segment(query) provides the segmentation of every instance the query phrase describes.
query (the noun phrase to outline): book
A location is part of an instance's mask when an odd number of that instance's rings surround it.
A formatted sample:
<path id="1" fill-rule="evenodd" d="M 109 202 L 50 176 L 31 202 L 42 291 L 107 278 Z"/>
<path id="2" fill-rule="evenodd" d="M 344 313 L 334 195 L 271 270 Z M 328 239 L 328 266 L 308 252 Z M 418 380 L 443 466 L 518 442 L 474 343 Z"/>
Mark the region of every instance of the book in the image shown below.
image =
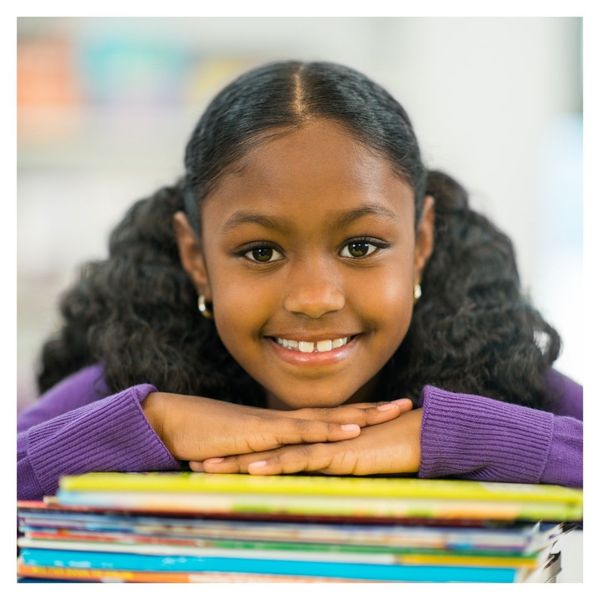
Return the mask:
<path id="1" fill-rule="evenodd" d="M 498 583 L 519 581 L 526 577 L 530 570 L 505 567 L 442 566 L 351 563 L 227 557 L 206 557 L 174 555 L 138 555 L 134 554 L 90 551 L 85 553 L 75 551 L 23 548 L 20 558 L 25 565 L 51 567 L 73 567 L 91 569 L 176 572 L 259 573 L 264 574 L 343 578 L 367 581 L 374 580 L 386 581 L 467 582 L 473 581 Z"/>
<path id="2" fill-rule="evenodd" d="M 390 525 L 354 523 L 297 523 L 268 520 L 258 521 L 199 518 L 195 515 L 172 517 L 133 511 L 128 513 L 118 512 L 99 513 L 75 508 L 19 501 L 19 529 L 29 537 L 62 536 L 75 539 L 79 536 L 105 537 L 128 536 L 175 540 L 185 543 L 271 542 L 381 547 L 446 549 L 503 552 L 533 552 L 548 544 L 564 531 L 564 526 L 535 523 L 519 524 L 487 521 L 468 526 L 440 521 L 427 525 L 406 523 Z"/>
<path id="3" fill-rule="evenodd" d="M 560 570 L 560 555 L 553 552 L 554 543 L 564 532 L 582 523 L 582 491 L 552 486 L 402 478 L 366 477 L 216 475 L 179 472 L 175 473 L 96 473 L 62 477 L 57 495 L 38 501 L 18 501 L 18 576 L 21 581 L 107 581 L 168 582 L 217 581 L 468 582 L 551 582 Z"/>
<path id="4" fill-rule="evenodd" d="M 441 552 L 425 552 L 416 550 L 378 549 L 359 547 L 349 548 L 341 546 L 334 547 L 324 545 L 319 547 L 285 544 L 247 544 L 243 546 L 233 544 L 225 545 L 172 545 L 167 540 L 155 541 L 140 540 L 128 543 L 121 539 L 109 540 L 45 539 L 28 537 L 19 539 L 19 548 L 40 548 L 54 550 L 68 550 L 158 555 L 176 554 L 182 556 L 253 558 L 281 560 L 384 564 L 440 565 L 522 567 L 532 568 L 537 566 L 540 557 L 536 554 L 520 554 L 506 555 L 489 553 Z"/>
<path id="5" fill-rule="evenodd" d="M 80 581 L 118 583 L 201 583 L 205 582 L 212 583 L 343 583 L 362 582 L 356 579 L 324 577 L 272 575 L 256 573 L 218 573 L 212 572 L 202 573 L 151 571 L 138 571 L 60 567 L 50 567 L 30 565 L 26 565 L 18 561 L 18 575 L 22 581 Z M 557 553 L 547 564 L 525 574 L 519 581 L 527 583 L 541 583 L 554 581 L 560 570 L 560 557 Z M 371 580 L 370 583 L 381 583 L 381 580 Z"/>
<path id="6" fill-rule="evenodd" d="M 220 514 L 235 513 L 377 517 L 382 518 L 493 519 L 511 521 L 515 520 L 576 521 L 582 518 L 582 491 L 553 486 L 515 484 L 492 484 L 468 481 L 408 479 L 403 478 L 292 476 L 219 475 L 200 473 L 90 473 L 77 476 L 68 476 L 61 479 L 57 500 L 64 505 L 83 505 L 107 508 L 195 511 Z"/>
<path id="7" fill-rule="evenodd" d="M 92 491 L 99 492 L 154 492 L 274 494 L 335 496 L 437 499 L 508 501 L 558 502 L 578 507 L 582 505 L 582 490 L 553 485 L 483 482 L 456 480 L 407 478 L 312 476 L 297 475 L 265 476 L 238 474 L 211 474 L 191 472 L 151 472 L 147 473 L 88 473 L 81 475 L 65 476 L 60 479 L 60 492 Z"/>
<path id="8" fill-rule="evenodd" d="M 393 518 L 418 517 L 444 519 L 474 518 L 479 519 L 546 521 L 572 521 L 581 519 L 582 512 L 580 507 L 556 502 L 485 501 L 448 499 L 414 498 L 337 497 L 282 494 L 244 494 L 240 493 L 220 494 L 153 492 L 89 492 L 59 491 L 57 498 L 62 505 L 85 505 L 106 508 L 145 508 L 155 510 L 177 510 L 191 512 L 199 511 L 216 514 L 243 513 L 261 514 L 318 515 Z"/>
<path id="9" fill-rule="evenodd" d="M 330 583 L 341 582 L 345 583 L 360 581 L 348 578 L 342 578 L 272 575 L 249 573 L 201 573 L 146 571 L 142 572 L 138 571 L 60 567 L 51 567 L 31 565 L 26 565 L 19 561 L 17 571 L 20 581 L 55 581 L 66 582 L 73 581 L 107 583 L 253 583 Z"/>

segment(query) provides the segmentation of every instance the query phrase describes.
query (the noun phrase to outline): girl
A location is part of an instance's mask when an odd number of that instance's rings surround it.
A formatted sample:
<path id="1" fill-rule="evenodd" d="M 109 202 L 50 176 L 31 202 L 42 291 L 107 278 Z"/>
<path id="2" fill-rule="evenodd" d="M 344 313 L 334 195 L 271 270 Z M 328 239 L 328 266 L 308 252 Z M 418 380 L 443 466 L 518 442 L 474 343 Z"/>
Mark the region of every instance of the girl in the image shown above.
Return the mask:
<path id="1" fill-rule="evenodd" d="M 54 492 L 61 474 L 95 471 L 203 470 L 209 472 L 365 474 L 392 474 L 582 485 L 582 387 L 550 368 L 560 349 L 559 336 L 522 295 L 511 240 L 469 206 L 466 191 L 448 175 L 426 169 L 407 113 L 384 89 L 355 70 L 331 63 L 278 62 L 241 75 L 216 96 L 196 126 L 186 149 L 184 178 L 134 205 L 110 236 L 109 259 L 88 264 L 61 303 L 64 326 L 43 348 L 39 381 L 42 399 L 19 417 L 18 456 L 19 498 L 37 498 Z"/>

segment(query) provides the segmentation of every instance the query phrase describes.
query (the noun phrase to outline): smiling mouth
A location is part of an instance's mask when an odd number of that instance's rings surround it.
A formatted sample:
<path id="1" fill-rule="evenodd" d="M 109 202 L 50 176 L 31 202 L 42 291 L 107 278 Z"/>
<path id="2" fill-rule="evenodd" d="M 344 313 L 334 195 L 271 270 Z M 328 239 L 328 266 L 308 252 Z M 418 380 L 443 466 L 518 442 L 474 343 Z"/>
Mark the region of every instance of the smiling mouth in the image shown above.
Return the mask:
<path id="1" fill-rule="evenodd" d="M 311 341 L 303 340 L 297 340 L 270 336 L 269 338 L 279 346 L 288 350 L 304 354 L 330 352 L 344 347 L 357 337 L 358 334 L 334 338 Z"/>

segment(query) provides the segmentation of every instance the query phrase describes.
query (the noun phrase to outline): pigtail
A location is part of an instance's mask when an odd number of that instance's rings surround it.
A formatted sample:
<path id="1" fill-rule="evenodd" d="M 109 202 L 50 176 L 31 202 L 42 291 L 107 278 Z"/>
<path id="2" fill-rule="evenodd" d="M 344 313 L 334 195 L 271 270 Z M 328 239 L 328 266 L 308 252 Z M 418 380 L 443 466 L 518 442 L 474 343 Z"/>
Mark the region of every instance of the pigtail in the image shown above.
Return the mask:
<path id="1" fill-rule="evenodd" d="M 261 398 L 247 376 L 231 357 L 219 339 L 213 322 L 202 318 L 198 313 L 196 292 L 180 264 L 172 223 L 174 212 L 184 209 L 183 183 L 160 189 L 152 196 L 135 203 L 110 235 L 108 259 L 84 265 L 76 284 L 61 297 L 60 310 L 64 323 L 58 334 L 43 346 L 38 382 L 41 393 L 68 375 L 88 364 L 102 363 L 108 388 L 114 392 L 144 382 L 154 384 L 160 391 L 214 397 L 235 402 L 244 400 L 236 390 L 243 389 L 249 403 L 260 404 Z"/>
<path id="2" fill-rule="evenodd" d="M 425 192 L 435 197 L 435 247 L 423 275 L 421 300 L 416 304 L 409 332 L 393 360 L 393 369 L 387 370 L 392 389 L 387 394 L 396 397 L 406 395 L 417 401 L 424 385 L 431 384 L 452 391 L 479 394 L 509 402 L 542 408 L 550 403 L 545 377 L 560 350 L 560 336 L 533 307 L 522 291 L 512 241 L 484 216 L 470 208 L 467 192 L 456 180 L 439 171 L 429 171 Z"/>

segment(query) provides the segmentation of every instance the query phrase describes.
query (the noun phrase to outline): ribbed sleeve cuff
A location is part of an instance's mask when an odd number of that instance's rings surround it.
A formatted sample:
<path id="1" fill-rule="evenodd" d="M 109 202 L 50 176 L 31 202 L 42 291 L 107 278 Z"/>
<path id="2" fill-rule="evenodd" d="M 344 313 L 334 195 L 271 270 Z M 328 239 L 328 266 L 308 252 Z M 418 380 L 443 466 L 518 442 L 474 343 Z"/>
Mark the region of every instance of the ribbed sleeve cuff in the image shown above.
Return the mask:
<path id="1" fill-rule="evenodd" d="M 421 461 L 419 476 L 424 478 L 455 477 L 489 481 L 539 483 L 546 464 L 553 434 L 553 414 L 546 412 L 473 395 L 449 392 L 432 386 L 425 386 L 422 396 L 422 405 L 424 410 L 421 434 Z"/>
<path id="2" fill-rule="evenodd" d="M 43 497 L 43 491 L 36 477 L 31 464 L 25 452 L 19 452 L 19 446 L 25 448 L 27 444 L 26 433 L 18 434 L 17 441 L 18 448 L 17 457 L 17 495 L 18 499 L 34 499 Z"/>
<path id="3" fill-rule="evenodd" d="M 180 470 L 180 465 L 170 453 L 148 422 L 139 403 L 157 389 L 149 384 L 140 384 L 106 398 L 84 406 L 32 427 L 27 432 L 27 455 L 33 471 L 32 475 L 45 495 L 55 494 L 60 476 L 95 471 L 120 471 L 129 472 L 155 470 Z"/>
<path id="4" fill-rule="evenodd" d="M 579 488 L 583 486 L 583 422 L 574 418 L 565 416 L 554 416 L 553 439 L 544 471 L 541 476 L 541 483 L 550 483 Z"/>

